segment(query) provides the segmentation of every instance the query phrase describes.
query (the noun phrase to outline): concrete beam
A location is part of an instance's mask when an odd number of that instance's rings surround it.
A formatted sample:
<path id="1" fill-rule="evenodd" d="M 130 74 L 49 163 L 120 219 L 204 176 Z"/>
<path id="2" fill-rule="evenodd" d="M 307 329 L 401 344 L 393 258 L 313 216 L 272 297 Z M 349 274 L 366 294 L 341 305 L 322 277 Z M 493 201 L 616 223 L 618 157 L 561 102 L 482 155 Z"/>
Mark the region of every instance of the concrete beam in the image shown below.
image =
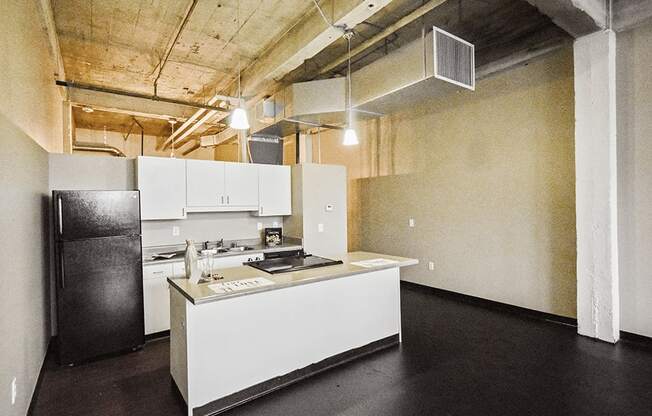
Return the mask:
<path id="1" fill-rule="evenodd" d="M 608 14 L 605 0 L 526 0 L 544 14 L 551 18 L 554 23 L 576 38 L 607 28 Z"/>
<path id="2" fill-rule="evenodd" d="M 616 37 L 614 31 L 604 31 L 577 39 L 574 44 L 575 108 L 576 221 L 577 235 L 577 304 L 578 332 L 583 335 L 614 343 L 618 341 L 620 329 L 617 212 L 617 168 L 616 149 L 617 141 L 616 118 Z"/>
<path id="3" fill-rule="evenodd" d="M 652 24 L 652 1 L 648 0 L 614 0 L 613 5 L 613 28 L 617 31 L 624 31 L 646 23 Z"/>
<path id="4" fill-rule="evenodd" d="M 242 73 L 242 79 L 244 95 L 253 95 L 260 94 L 287 74 L 340 38 L 344 32 L 336 27 L 352 28 L 373 15 L 392 1 L 390 0 L 324 0 L 319 3 L 332 25 L 327 25 L 316 8 L 285 34 L 274 46 L 270 48 L 248 68 Z"/>

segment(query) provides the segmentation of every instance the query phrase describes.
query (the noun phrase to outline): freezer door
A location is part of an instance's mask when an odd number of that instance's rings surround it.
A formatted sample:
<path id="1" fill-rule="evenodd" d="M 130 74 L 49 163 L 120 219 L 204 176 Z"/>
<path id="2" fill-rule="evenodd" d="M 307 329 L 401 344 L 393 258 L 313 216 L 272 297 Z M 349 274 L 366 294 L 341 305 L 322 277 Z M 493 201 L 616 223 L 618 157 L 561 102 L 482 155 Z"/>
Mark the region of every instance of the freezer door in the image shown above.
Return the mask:
<path id="1" fill-rule="evenodd" d="M 144 324 L 141 243 L 140 236 L 102 238 L 58 243 L 57 251 L 58 257 L 57 303 L 58 315 L 58 339 L 60 359 L 61 364 L 77 363 L 104 354 L 132 349 L 144 345 Z"/>
<path id="2" fill-rule="evenodd" d="M 93 238 L 128 235 L 141 235 L 140 214 L 140 204 L 139 191 L 53 191 L 55 233 L 57 241 L 68 241 Z"/>

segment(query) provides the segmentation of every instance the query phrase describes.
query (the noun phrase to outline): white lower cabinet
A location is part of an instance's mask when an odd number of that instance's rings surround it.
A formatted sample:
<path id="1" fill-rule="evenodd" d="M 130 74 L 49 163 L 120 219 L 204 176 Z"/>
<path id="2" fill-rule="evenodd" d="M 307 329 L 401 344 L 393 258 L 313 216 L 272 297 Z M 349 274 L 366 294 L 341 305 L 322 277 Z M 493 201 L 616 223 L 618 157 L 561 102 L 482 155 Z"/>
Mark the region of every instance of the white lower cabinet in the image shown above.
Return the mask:
<path id="1" fill-rule="evenodd" d="M 161 264 L 145 265 L 143 268 L 143 289 L 144 311 L 144 323 L 146 335 L 168 330 L 170 327 L 169 286 L 167 278 L 173 276 L 173 263 L 165 263 Z"/>
<path id="2" fill-rule="evenodd" d="M 170 263 L 143 265 L 143 290 L 145 335 L 153 334 L 159 332 L 165 331 L 170 329 L 170 318 L 169 285 L 167 281 L 168 277 L 177 278 L 183 278 L 185 275 L 185 263 L 183 261 Z M 263 260 L 265 256 L 261 253 L 254 254 L 246 254 L 214 258 L 213 268 L 218 269 L 241 266 L 245 262 Z"/>

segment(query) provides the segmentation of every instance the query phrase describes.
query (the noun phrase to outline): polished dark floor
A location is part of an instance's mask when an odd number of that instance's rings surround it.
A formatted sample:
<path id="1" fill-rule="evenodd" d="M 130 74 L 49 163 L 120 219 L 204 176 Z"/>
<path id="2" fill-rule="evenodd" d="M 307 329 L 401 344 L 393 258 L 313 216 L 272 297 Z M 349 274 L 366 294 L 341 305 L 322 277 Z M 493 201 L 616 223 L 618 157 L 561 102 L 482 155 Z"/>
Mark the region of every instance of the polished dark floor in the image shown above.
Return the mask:
<path id="1" fill-rule="evenodd" d="M 649 346 L 624 342 L 614 346 L 577 336 L 573 327 L 528 318 L 467 303 L 411 286 L 403 286 L 402 294 L 403 344 L 336 368 L 227 412 L 226 416 L 356 415 L 652 415 L 652 351 Z M 143 351 L 71 368 L 58 368 L 49 355 L 33 413 L 38 416 L 79 415 L 185 415 L 185 406 L 172 386 L 169 375 L 168 339 L 149 342 Z"/>

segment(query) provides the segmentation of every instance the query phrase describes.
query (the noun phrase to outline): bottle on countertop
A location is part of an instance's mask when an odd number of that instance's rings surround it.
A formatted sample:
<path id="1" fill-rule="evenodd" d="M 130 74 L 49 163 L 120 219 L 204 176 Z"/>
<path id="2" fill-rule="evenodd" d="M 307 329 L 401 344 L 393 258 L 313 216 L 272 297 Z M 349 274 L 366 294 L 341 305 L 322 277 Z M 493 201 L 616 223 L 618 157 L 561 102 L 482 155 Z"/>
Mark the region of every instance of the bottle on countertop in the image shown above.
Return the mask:
<path id="1" fill-rule="evenodd" d="M 186 246 L 185 261 L 185 266 L 186 276 L 190 281 L 190 282 L 195 284 L 198 283 L 201 277 L 201 271 L 198 266 L 198 253 L 194 244 L 193 240 L 186 240 L 187 248 Z"/>

